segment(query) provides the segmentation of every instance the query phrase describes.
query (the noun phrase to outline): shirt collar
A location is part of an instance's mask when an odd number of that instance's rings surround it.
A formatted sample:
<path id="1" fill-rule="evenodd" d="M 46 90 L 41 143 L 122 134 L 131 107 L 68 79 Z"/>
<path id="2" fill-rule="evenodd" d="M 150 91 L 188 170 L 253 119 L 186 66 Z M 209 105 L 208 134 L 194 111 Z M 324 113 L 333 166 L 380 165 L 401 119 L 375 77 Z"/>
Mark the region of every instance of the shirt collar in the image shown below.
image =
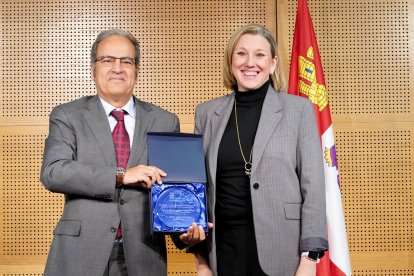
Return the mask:
<path id="1" fill-rule="evenodd" d="M 125 106 L 124 105 L 121 109 L 125 110 L 131 117 L 135 119 L 136 114 L 136 110 L 134 98 L 132 96 Z M 113 106 L 100 97 L 99 98 L 107 116 L 109 116 L 112 110 L 117 109 L 119 109 Z"/>

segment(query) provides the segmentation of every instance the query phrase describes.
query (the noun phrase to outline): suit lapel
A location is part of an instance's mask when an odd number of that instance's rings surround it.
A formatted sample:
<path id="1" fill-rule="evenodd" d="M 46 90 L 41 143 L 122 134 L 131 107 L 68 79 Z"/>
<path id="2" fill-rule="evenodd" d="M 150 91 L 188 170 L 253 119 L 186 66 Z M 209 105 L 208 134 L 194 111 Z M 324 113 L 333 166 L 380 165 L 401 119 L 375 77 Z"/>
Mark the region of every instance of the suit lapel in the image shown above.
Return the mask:
<path id="1" fill-rule="evenodd" d="M 234 102 L 234 91 L 233 93 L 223 98 L 222 102 L 217 108 L 213 114 L 211 121 L 211 137 L 213 137 L 211 145 L 209 148 L 209 155 L 208 153 L 209 158 L 208 162 L 210 170 L 212 180 L 215 181 L 217 166 L 218 149 L 224 132 L 230 117 Z"/>
<path id="2" fill-rule="evenodd" d="M 85 103 L 83 114 L 88 125 L 93 133 L 96 140 L 100 147 L 105 159 L 105 162 L 110 166 L 117 167 L 116 159 L 110 127 L 104 110 L 99 100 L 99 96 L 94 96 Z M 151 108 L 144 104 L 134 97 L 136 108 L 136 118 L 134 134 L 134 140 L 132 144 L 130 156 L 127 167 L 135 166 L 140 160 L 146 145 L 146 133 L 150 130 L 154 120 L 154 117 L 151 113 Z M 112 149 L 114 150 L 107 150 Z"/>
<path id="3" fill-rule="evenodd" d="M 278 93 L 282 93 L 280 92 L 276 93 L 273 88 L 269 86 L 263 105 L 260 119 L 254 142 L 253 148 L 252 165 L 252 173 L 255 171 L 270 138 L 280 121 L 283 115 L 282 107 L 278 98 Z"/>
<path id="4" fill-rule="evenodd" d="M 83 115 L 97 142 L 100 147 L 106 163 L 110 166 L 116 167 L 116 158 L 115 154 L 113 141 L 110 128 L 107 117 L 103 108 L 99 100 L 99 96 L 95 96 L 90 98 L 86 101 L 84 106 Z"/>
<path id="5" fill-rule="evenodd" d="M 134 98 L 136 109 L 136 117 L 134 135 L 134 140 L 132 144 L 130 156 L 127 167 L 132 167 L 137 165 L 141 160 L 143 156 L 143 152 L 146 147 L 147 141 L 147 137 L 146 133 L 150 131 L 153 124 L 155 118 L 151 111 L 152 110 L 150 106 L 146 105 L 135 97 Z M 146 164 L 146 160 L 144 160 L 144 163 L 140 164 Z"/>

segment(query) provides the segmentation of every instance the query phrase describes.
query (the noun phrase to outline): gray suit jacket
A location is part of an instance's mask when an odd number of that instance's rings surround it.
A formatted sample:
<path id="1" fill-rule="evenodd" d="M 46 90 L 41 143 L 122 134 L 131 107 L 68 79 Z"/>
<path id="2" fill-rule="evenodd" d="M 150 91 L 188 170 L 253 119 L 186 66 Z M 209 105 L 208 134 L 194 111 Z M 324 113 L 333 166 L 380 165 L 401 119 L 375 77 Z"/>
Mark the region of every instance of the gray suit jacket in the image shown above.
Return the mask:
<path id="1" fill-rule="evenodd" d="M 294 275 L 300 260 L 301 251 L 322 250 L 327 248 L 327 234 L 323 164 L 320 140 L 318 133 L 312 104 L 306 99 L 282 93 L 277 93 L 270 86 L 263 104 L 262 112 L 253 147 L 253 153 L 252 170 L 250 182 L 254 223 L 258 254 L 261 267 L 266 274 L 283 276 Z M 231 113 L 234 103 L 234 93 L 212 100 L 197 106 L 196 111 L 196 133 L 202 133 L 208 173 L 208 182 L 209 218 L 214 223 L 214 218 L 218 148 Z M 216 275 L 216 258 L 215 235 L 214 228 L 207 241 L 210 265 Z"/>
<path id="2" fill-rule="evenodd" d="M 49 276 L 77 276 L 81 275 L 102 276 L 112 249 L 118 225 L 122 221 L 124 248 L 129 275 L 166 275 L 166 250 L 164 238 L 160 236 L 151 236 L 149 222 L 149 199 L 147 190 L 137 188 L 121 189 L 120 194 L 115 187 L 116 167 L 116 159 L 111 132 L 107 117 L 97 96 L 89 96 L 55 107 L 50 116 L 49 136 L 46 140 L 41 175 L 41 181 L 48 190 L 66 195 L 63 213 L 54 231 L 54 235 L 44 275 Z M 179 122 L 177 116 L 149 103 L 136 100 L 136 126 L 128 166 L 132 167 L 141 164 L 147 164 L 147 131 L 165 132 L 179 132 Z"/>

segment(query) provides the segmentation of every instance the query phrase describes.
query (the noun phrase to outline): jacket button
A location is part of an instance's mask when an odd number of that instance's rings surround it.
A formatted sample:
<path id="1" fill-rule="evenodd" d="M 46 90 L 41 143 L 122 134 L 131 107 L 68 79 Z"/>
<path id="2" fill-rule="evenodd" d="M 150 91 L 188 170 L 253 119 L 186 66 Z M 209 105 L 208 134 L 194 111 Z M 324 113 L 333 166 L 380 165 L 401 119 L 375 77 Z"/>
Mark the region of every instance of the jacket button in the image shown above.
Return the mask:
<path id="1" fill-rule="evenodd" d="M 253 186 L 253 188 L 257 190 L 259 188 L 259 184 L 258 183 L 254 183 Z"/>
<path id="2" fill-rule="evenodd" d="M 126 204 L 125 203 L 125 202 L 122 198 L 120 201 L 121 206 L 122 205 Z"/>
<path id="3" fill-rule="evenodd" d="M 112 228 L 110 229 L 112 233 L 114 233 L 118 230 L 114 227 L 110 227 Z"/>

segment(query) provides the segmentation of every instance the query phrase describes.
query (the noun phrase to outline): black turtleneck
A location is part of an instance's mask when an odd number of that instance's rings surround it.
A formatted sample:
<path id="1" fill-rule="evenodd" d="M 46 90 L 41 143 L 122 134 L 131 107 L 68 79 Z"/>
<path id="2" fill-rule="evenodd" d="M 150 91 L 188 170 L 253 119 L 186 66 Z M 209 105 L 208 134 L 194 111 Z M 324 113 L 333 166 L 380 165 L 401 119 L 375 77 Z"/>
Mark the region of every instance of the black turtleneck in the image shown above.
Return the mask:
<path id="1" fill-rule="evenodd" d="M 217 172 L 216 179 L 217 183 L 216 192 L 216 205 L 215 209 L 216 221 L 216 226 L 219 228 L 228 226 L 247 225 L 253 225 L 252 209 L 250 187 L 250 179 L 245 173 L 245 163 L 242 157 L 237 137 L 234 107 L 225 130 L 219 147 L 217 165 Z M 269 85 L 269 81 L 258 89 L 243 92 L 235 91 L 235 100 L 237 104 L 237 115 L 241 146 L 246 160 L 250 159 L 250 155 L 260 118 L 262 107 Z"/>

